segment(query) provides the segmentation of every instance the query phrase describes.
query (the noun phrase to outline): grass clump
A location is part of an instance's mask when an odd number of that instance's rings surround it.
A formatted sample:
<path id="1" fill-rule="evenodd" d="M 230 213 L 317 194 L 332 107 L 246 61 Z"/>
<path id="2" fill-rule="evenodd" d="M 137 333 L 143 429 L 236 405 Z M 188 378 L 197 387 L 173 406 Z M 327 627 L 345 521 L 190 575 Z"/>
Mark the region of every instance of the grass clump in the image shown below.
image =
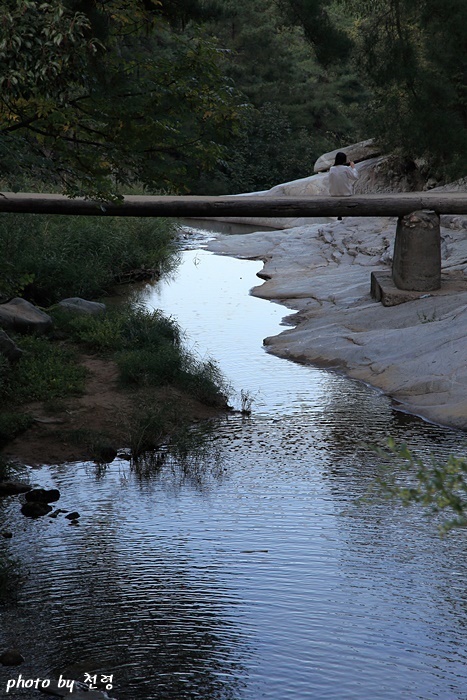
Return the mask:
<path id="1" fill-rule="evenodd" d="M 33 423 L 33 417 L 21 409 L 21 405 L 36 401 L 42 401 L 50 404 L 58 399 L 83 393 L 87 371 L 77 361 L 77 351 L 58 345 L 47 338 L 27 336 L 17 340 L 24 352 L 19 361 L 11 366 L 0 354 L 0 446 L 3 446 L 28 429 Z"/>
<path id="2" fill-rule="evenodd" d="M 152 311 L 131 307 L 126 307 L 120 310 L 113 310 L 104 315 L 94 316 L 70 314 L 59 309 L 52 312 L 59 327 L 67 332 L 76 342 L 84 344 L 90 351 L 110 354 L 115 360 L 119 368 L 122 386 L 133 388 L 164 387 L 170 385 L 184 391 L 194 398 L 208 405 L 220 406 L 225 404 L 228 388 L 217 365 L 211 360 L 204 361 L 197 358 L 183 346 L 181 331 L 174 320 L 163 316 L 160 311 Z"/>
<path id="3" fill-rule="evenodd" d="M 136 270 L 144 272 L 146 277 L 161 274 L 173 268 L 177 257 L 176 226 L 169 220 L 126 217 L 96 217 L 13 214 L 0 214 L 0 297 L 7 298 L 20 295 L 36 304 L 48 306 L 68 296 L 79 296 L 85 298 L 95 298 L 106 292 L 117 283 L 132 281 Z"/>
<path id="4" fill-rule="evenodd" d="M 17 404 L 38 400 L 45 401 L 67 396 L 83 393 L 86 374 L 86 370 L 78 364 L 76 350 L 56 344 L 46 338 L 40 337 L 26 336 L 21 339 L 20 344 L 24 354 L 5 376 L 3 385 L 0 389 L 0 405 L 9 401 L 13 401 Z"/>

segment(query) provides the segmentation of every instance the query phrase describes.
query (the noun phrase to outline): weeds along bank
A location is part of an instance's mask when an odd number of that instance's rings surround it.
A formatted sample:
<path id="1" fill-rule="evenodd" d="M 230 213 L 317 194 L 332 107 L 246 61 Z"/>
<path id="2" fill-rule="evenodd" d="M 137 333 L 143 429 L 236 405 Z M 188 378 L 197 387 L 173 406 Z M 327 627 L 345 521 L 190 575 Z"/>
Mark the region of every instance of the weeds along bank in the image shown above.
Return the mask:
<path id="1" fill-rule="evenodd" d="M 20 296 L 41 306 L 47 306 L 56 302 L 61 298 L 72 296 L 95 298 L 108 293 L 114 284 L 142 278 L 159 276 L 173 267 L 177 258 L 176 227 L 172 221 L 165 219 L 150 220 L 130 217 L 94 217 L 21 214 L 5 214 L 0 214 L 0 302 L 15 296 Z"/>
<path id="2" fill-rule="evenodd" d="M 19 296 L 46 310 L 53 321 L 52 329 L 45 335 L 27 335 L 8 330 L 8 334 L 22 352 L 19 360 L 11 361 L 0 353 L 0 445 L 4 460 L 14 456 L 31 461 L 55 461 L 85 458 L 108 461 L 118 448 L 130 447 L 134 458 L 158 446 L 169 433 L 181 428 L 193 417 L 203 417 L 226 407 L 227 387 L 215 363 L 198 359 L 183 346 L 181 329 L 159 312 L 149 312 L 128 304 L 94 315 L 66 311 L 55 303 L 65 297 L 97 298 L 110 293 L 116 283 L 143 277 L 156 277 L 173 268 L 177 260 L 177 227 L 169 221 L 113 218 L 2 215 L 0 219 L 1 302 Z"/>

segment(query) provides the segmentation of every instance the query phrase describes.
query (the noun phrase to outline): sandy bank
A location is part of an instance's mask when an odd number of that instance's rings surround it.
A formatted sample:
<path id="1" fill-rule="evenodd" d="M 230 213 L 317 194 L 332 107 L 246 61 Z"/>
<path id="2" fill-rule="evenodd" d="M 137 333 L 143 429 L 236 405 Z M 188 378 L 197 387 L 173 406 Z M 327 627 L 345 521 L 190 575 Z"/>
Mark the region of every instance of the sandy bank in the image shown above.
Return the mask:
<path id="1" fill-rule="evenodd" d="M 256 296 L 281 303 L 297 312 L 289 317 L 292 327 L 279 335 L 264 339 L 269 351 L 279 356 L 301 362 L 344 369 L 348 375 L 378 387 L 397 401 L 403 409 L 435 422 L 467 430 L 467 217 L 442 217 L 442 250 L 444 287 L 440 291 L 400 305 L 386 308 L 370 298 L 370 274 L 372 270 L 390 270 L 396 225 L 395 219 L 364 219 L 352 218 L 339 222 L 303 226 L 290 229 L 233 236 L 220 236 L 209 244 L 209 249 L 217 253 L 243 258 L 264 260 L 265 265 L 260 275 L 266 281 L 251 291 Z"/>

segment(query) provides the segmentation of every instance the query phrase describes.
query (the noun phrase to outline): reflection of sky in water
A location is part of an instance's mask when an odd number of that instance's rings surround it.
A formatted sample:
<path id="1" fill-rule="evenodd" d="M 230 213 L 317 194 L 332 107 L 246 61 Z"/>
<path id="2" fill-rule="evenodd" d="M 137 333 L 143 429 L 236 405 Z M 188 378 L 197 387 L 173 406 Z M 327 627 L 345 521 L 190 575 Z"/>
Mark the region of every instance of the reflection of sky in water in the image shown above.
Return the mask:
<path id="1" fill-rule="evenodd" d="M 310 408 L 315 405 L 323 386 L 332 377 L 326 373 L 278 359 L 260 348 L 264 338 L 280 331 L 281 320 L 291 312 L 286 307 L 270 303 L 247 294 L 251 287 L 262 282 L 255 275 L 263 266 L 261 262 L 238 260 L 230 257 L 218 256 L 203 250 L 191 250 L 184 253 L 183 261 L 172 280 L 160 282 L 149 289 L 145 302 L 149 307 L 160 308 L 176 319 L 187 334 L 189 347 L 193 347 L 202 357 L 207 356 L 215 359 L 237 392 L 243 389 L 256 397 L 254 405 L 257 411 L 270 411 L 293 412 Z"/>
<path id="2" fill-rule="evenodd" d="M 7 546 L 25 559 L 32 573 L 17 607 L 2 610 L 0 645 L 7 646 L 17 639 L 30 665 L 21 672 L 40 670 L 77 677 L 82 670 L 115 673 L 115 696 L 120 700 L 260 700 L 465 700 L 466 664 L 467 548 L 463 531 L 440 540 L 433 525 L 415 508 L 405 509 L 393 503 L 367 503 L 358 501 L 375 478 L 377 459 L 364 443 L 383 445 L 390 434 L 426 455 L 433 452 L 442 458 L 452 451 L 466 450 L 466 437 L 393 411 L 389 400 L 367 387 L 342 376 L 278 359 L 261 349 L 262 338 L 277 333 L 287 309 L 247 295 L 262 264 L 215 256 L 202 251 L 189 251 L 174 281 L 146 288 L 146 303 L 176 317 L 200 355 L 215 357 L 235 389 L 258 393 L 250 419 L 234 414 L 220 421 L 214 439 L 220 461 L 213 456 L 199 475 L 172 463 L 148 478 L 138 477 L 124 460 L 116 460 L 99 479 L 92 465 L 45 466 L 33 476 L 43 486 L 58 486 L 62 492 L 61 507 L 79 510 L 82 516 L 79 528 L 69 527 L 63 519 L 33 521 L 20 518 L 16 501 L 6 504 L 16 534 Z M 0 668 L 0 686 L 11 671 Z"/>

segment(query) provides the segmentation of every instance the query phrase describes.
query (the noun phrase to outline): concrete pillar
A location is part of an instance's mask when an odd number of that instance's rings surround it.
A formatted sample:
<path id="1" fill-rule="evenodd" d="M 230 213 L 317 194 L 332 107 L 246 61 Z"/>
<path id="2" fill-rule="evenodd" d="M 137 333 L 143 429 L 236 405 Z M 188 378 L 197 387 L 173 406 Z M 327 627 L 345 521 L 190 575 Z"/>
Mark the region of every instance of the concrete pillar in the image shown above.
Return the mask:
<path id="1" fill-rule="evenodd" d="M 441 263 L 440 222 L 439 217 L 434 211 L 421 210 L 399 218 L 397 224 L 392 271 L 392 279 L 398 289 L 424 292 L 439 289 L 441 285 Z"/>

